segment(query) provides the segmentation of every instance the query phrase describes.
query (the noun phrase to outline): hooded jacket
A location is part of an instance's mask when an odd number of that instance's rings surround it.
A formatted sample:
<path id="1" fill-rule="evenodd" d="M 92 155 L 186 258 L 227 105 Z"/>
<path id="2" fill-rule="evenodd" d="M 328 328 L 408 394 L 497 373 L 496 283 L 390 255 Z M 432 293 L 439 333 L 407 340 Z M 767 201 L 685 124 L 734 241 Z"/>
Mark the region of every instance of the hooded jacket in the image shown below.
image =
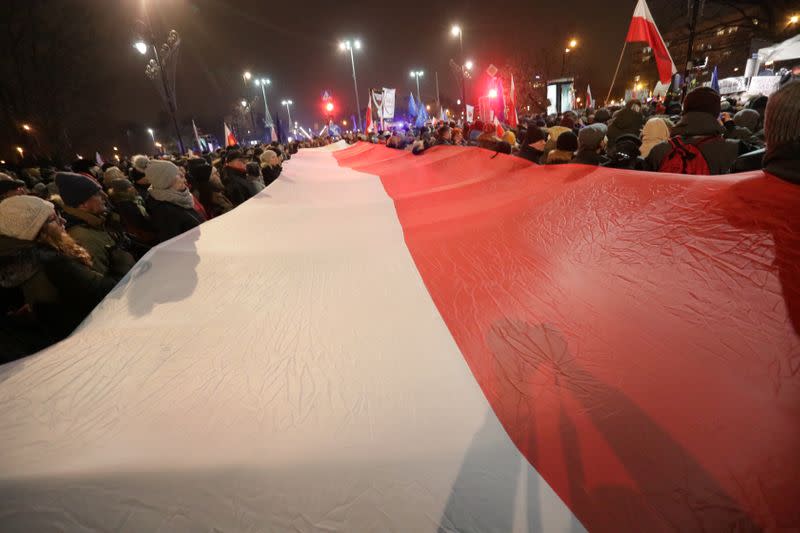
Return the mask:
<path id="1" fill-rule="evenodd" d="M 617 137 L 624 134 L 628 134 L 639 135 L 645 122 L 642 113 L 626 107 L 617 112 L 608 123 L 607 137 L 609 145 L 613 144 Z"/>
<path id="2" fill-rule="evenodd" d="M 679 136 L 686 142 L 695 144 L 711 137 L 715 137 L 702 144 L 699 148 L 708 165 L 711 175 L 724 174 L 730 172 L 733 164 L 742 149 L 741 141 L 721 137 L 724 129 L 713 115 L 703 112 L 688 112 L 682 116 L 671 132 L 673 137 Z M 647 158 L 647 167 L 652 170 L 658 171 L 663 161 L 672 150 L 670 143 L 666 141 L 653 146 Z"/>
<path id="3" fill-rule="evenodd" d="M 253 193 L 249 185 L 246 173 L 235 169 L 227 165 L 223 170 L 222 177 L 222 181 L 225 187 L 225 192 L 228 199 L 236 206 L 240 205 L 252 197 Z"/>
<path id="4" fill-rule="evenodd" d="M 63 210 L 66 222 L 66 231 L 74 240 L 88 251 L 92 258 L 93 269 L 104 276 L 113 269 L 114 274 L 123 275 L 136 263 L 132 255 L 120 249 L 121 241 L 105 229 L 105 219 L 82 210 L 64 205 Z"/>
<path id="5" fill-rule="evenodd" d="M 156 200 L 152 195 L 146 201 L 147 210 L 150 212 L 151 221 L 156 230 L 159 242 L 163 242 L 183 233 L 199 225 L 205 221 L 204 217 L 194 209 L 182 207 L 172 202 Z"/>

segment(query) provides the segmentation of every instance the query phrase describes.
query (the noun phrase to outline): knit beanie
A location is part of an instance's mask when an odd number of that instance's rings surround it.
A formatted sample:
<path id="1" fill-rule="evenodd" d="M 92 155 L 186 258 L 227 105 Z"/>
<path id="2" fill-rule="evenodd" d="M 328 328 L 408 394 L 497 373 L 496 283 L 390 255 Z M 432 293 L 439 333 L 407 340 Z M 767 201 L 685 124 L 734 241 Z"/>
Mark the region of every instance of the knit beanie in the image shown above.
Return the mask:
<path id="1" fill-rule="evenodd" d="M 512 146 L 516 144 L 516 136 L 513 132 L 509 130 L 504 133 L 502 140 L 508 143 Z"/>
<path id="2" fill-rule="evenodd" d="M 756 131 L 760 117 L 758 111 L 751 109 L 743 109 L 735 114 L 733 119 L 736 126 L 748 128 L 752 132 Z"/>
<path id="3" fill-rule="evenodd" d="M 212 168 L 205 159 L 199 158 L 191 158 L 187 164 L 187 171 L 190 178 L 194 183 L 204 183 L 209 181 L 212 172 Z"/>
<path id="4" fill-rule="evenodd" d="M 9 198 L 0 203 L 0 234 L 22 240 L 30 241 L 34 240 L 47 220 L 55 211 L 52 203 L 35 196 L 22 195 Z"/>
<path id="5" fill-rule="evenodd" d="M 595 122 L 606 123 L 611 118 L 611 114 L 609 110 L 605 108 L 601 108 L 595 112 L 594 116 Z"/>
<path id="6" fill-rule="evenodd" d="M 109 187 L 112 181 L 119 179 L 124 179 L 125 176 L 121 169 L 115 166 L 109 166 L 105 171 L 103 177 L 103 182 L 106 187 Z"/>
<path id="7" fill-rule="evenodd" d="M 721 113 L 721 103 L 720 96 L 718 92 L 709 87 L 698 87 L 687 93 L 683 106 L 683 114 L 690 112 L 702 112 L 710 114 L 716 117 Z"/>
<path id="8" fill-rule="evenodd" d="M 800 81 L 794 81 L 785 85 L 770 96 L 765 113 L 765 125 L 764 130 L 767 149 L 767 157 L 775 149 L 793 142 L 800 142 Z"/>
<path id="9" fill-rule="evenodd" d="M 598 149 L 606 135 L 606 128 L 604 124 L 598 123 L 582 128 L 578 135 L 579 146 L 581 149 L 594 150 Z"/>
<path id="10" fill-rule="evenodd" d="M 540 127 L 532 125 L 528 127 L 526 132 L 525 143 L 527 145 L 533 144 L 537 142 L 546 140 L 546 136 Z"/>
<path id="11" fill-rule="evenodd" d="M 169 189 L 174 183 L 178 175 L 179 168 L 171 162 L 160 160 L 154 160 L 149 162 L 146 168 L 145 174 L 154 189 Z"/>
<path id="12" fill-rule="evenodd" d="M 574 132 L 570 131 L 565 131 L 558 136 L 556 143 L 556 149 L 561 151 L 574 152 L 578 149 L 578 139 Z"/>
<path id="13" fill-rule="evenodd" d="M 143 173 L 144 173 L 150 161 L 148 157 L 140 154 L 141 155 L 135 155 L 132 159 L 132 164 L 133 168 Z"/>
<path id="14" fill-rule="evenodd" d="M 59 193 L 65 204 L 70 207 L 77 207 L 102 190 L 100 186 L 93 180 L 83 175 L 66 172 L 60 172 L 56 174 L 55 180 Z"/>

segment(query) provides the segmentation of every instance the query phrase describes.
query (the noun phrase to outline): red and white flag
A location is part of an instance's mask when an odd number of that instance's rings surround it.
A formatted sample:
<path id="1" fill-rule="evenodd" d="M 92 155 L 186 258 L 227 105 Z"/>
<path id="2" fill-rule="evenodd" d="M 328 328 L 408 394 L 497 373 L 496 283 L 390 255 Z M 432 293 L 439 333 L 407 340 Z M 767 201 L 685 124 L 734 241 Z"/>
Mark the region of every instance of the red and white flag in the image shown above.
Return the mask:
<path id="1" fill-rule="evenodd" d="M 659 74 L 659 78 L 662 83 L 669 83 L 673 75 L 677 70 L 664 41 L 657 27 L 647 4 L 645 0 L 639 0 L 636 6 L 626 39 L 626 42 L 645 42 L 652 48 Z"/>
<path id="2" fill-rule="evenodd" d="M 518 124 L 518 118 L 516 100 L 514 79 L 512 74 L 511 79 L 509 93 L 509 106 L 508 123 L 511 128 L 517 128 Z"/>
<path id="3" fill-rule="evenodd" d="M 224 123 L 224 135 L 225 133 L 226 146 L 232 146 L 238 144 L 238 143 L 233 133 L 230 129 L 226 123 Z"/>
<path id="4" fill-rule="evenodd" d="M 593 107 L 594 103 L 591 91 L 590 85 L 587 84 L 586 103 L 585 107 L 588 109 Z"/>
<path id="5" fill-rule="evenodd" d="M 365 130 L 366 133 L 371 133 L 373 129 L 372 114 L 372 99 L 370 95 L 368 106 L 366 113 Z"/>

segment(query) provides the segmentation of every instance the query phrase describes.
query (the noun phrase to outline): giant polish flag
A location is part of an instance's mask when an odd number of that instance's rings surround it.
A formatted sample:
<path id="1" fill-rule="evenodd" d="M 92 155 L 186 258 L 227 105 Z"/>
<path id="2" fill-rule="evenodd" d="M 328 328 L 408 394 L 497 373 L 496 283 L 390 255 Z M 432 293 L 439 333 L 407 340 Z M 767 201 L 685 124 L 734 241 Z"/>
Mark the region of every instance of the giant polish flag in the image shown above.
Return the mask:
<path id="1" fill-rule="evenodd" d="M 521 159 L 477 148 L 433 147 L 422 156 L 364 143 L 299 151 L 269 188 L 233 210 L 149 251 L 70 338 L 38 354 L 0 367 L 0 519 L 2 531 L 235 531 L 450 532 L 793 531 L 799 528 L 800 475 L 800 377 L 800 188 L 760 172 L 718 177 L 677 176 L 574 165 L 539 167 Z"/>
<path id="2" fill-rule="evenodd" d="M 226 142 L 226 146 L 232 146 L 237 145 L 237 141 L 233 133 L 226 123 L 224 123 L 224 134 Z"/>
<path id="3" fill-rule="evenodd" d="M 664 41 L 657 27 L 647 4 L 645 0 L 638 0 L 625 42 L 645 42 L 652 48 L 659 74 L 659 78 L 662 83 L 669 83 L 673 74 L 677 72 L 675 65 Z"/>

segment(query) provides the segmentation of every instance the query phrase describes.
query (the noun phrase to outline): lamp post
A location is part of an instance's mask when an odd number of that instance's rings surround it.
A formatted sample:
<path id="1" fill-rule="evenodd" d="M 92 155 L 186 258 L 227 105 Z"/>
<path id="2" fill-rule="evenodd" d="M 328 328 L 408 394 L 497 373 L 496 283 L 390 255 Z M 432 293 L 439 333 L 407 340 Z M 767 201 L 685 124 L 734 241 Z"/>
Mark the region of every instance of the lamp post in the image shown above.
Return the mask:
<path id="1" fill-rule="evenodd" d="M 462 97 L 461 99 L 464 104 L 464 108 L 466 111 L 466 87 L 467 71 L 472 70 L 472 62 L 465 60 L 463 46 L 463 31 L 460 25 L 456 24 L 451 27 L 451 35 L 455 37 L 457 36 L 459 40 L 460 50 L 460 63 L 462 66 L 461 78 L 462 92 Z"/>
<path id="2" fill-rule="evenodd" d="M 424 71 L 419 70 L 419 71 L 412 70 L 411 72 L 410 70 L 410 77 L 416 79 L 418 101 L 421 101 L 420 92 L 420 85 L 419 78 L 423 76 L 424 76 Z"/>
<path id="3" fill-rule="evenodd" d="M 568 46 L 566 47 L 562 56 L 562 63 L 561 76 L 563 77 L 565 74 L 566 63 L 568 54 L 579 45 L 577 40 L 573 38 L 568 42 Z"/>
<path id="4" fill-rule="evenodd" d="M 144 21 L 137 21 L 142 27 L 140 33 L 141 37 L 133 46 L 140 54 L 144 55 L 152 48 L 153 56 L 145 67 L 145 76 L 154 81 L 160 77 L 161 83 L 160 91 L 164 91 L 162 96 L 165 101 L 174 126 L 180 153 L 184 154 L 185 150 L 177 119 L 177 108 L 174 90 L 174 80 L 177 55 L 181 40 L 178 32 L 173 29 L 169 31 L 166 42 L 162 44 L 159 52 L 147 9 L 147 4 L 143 1 Z M 171 75 L 168 80 L 168 73 L 171 69 Z"/>
<path id="5" fill-rule="evenodd" d="M 266 87 L 271 84 L 271 80 L 268 78 L 255 79 L 255 85 L 261 88 L 262 95 L 265 108 L 265 126 L 272 126 L 272 120 L 269 112 L 266 94 Z"/>
<path id="6" fill-rule="evenodd" d="M 293 105 L 293 101 L 289 99 L 281 101 L 281 105 L 282 105 L 286 107 L 290 128 L 292 127 L 292 123 L 290 111 L 290 106 Z"/>
<path id="7" fill-rule="evenodd" d="M 339 43 L 339 47 L 341 51 L 349 51 L 351 60 L 352 73 L 356 100 L 358 121 L 359 131 L 361 128 L 361 113 L 359 97 L 356 74 L 353 49 L 361 49 L 361 42 L 358 38 L 353 41 L 346 40 Z"/>

